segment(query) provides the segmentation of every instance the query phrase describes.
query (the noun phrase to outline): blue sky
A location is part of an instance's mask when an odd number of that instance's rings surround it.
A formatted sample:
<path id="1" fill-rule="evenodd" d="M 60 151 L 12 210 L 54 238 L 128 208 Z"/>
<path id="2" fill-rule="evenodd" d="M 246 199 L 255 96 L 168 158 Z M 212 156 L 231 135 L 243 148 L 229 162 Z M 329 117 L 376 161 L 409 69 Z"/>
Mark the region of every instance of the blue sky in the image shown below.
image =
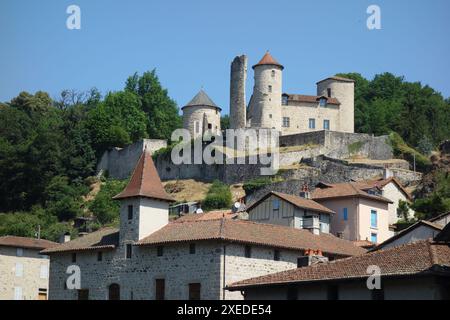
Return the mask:
<path id="1" fill-rule="evenodd" d="M 189 101 L 202 86 L 216 103 L 228 114 L 230 62 L 237 55 L 247 53 L 250 65 L 255 64 L 267 49 L 284 66 L 283 91 L 290 93 L 314 94 L 316 81 L 339 72 L 359 72 L 368 78 L 385 71 L 405 76 L 408 81 L 420 81 L 433 87 L 446 97 L 450 97 L 450 1 L 446 0 L 385 0 L 318 0 L 314 1 L 186 0 L 182 1 L 130 0 L 126 1 L 90 0 L 43 0 L 35 1 L 13 0 L 0 0 L 0 101 L 8 101 L 22 91 L 45 90 L 54 98 L 64 89 L 86 90 L 94 86 L 103 92 L 122 89 L 126 78 L 131 74 L 156 68 L 161 81 L 180 107 Z M 382 30 L 369 31 L 366 26 L 367 8 L 372 3 L 381 7 Z M 81 7 L 81 30 L 67 30 L 66 25 L 66 9 L 71 3 Z M 247 97 L 251 93 L 253 74 L 249 67 Z"/>

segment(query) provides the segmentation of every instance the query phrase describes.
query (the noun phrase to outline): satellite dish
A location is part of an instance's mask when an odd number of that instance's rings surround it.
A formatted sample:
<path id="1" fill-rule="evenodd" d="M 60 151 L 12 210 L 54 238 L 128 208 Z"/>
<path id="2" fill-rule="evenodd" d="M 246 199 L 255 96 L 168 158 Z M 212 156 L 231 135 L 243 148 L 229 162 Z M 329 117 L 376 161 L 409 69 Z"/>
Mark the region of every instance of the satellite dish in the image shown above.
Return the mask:
<path id="1" fill-rule="evenodd" d="M 239 202 L 235 202 L 233 205 L 232 211 L 235 212 L 237 212 L 241 206 L 241 203 Z"/>

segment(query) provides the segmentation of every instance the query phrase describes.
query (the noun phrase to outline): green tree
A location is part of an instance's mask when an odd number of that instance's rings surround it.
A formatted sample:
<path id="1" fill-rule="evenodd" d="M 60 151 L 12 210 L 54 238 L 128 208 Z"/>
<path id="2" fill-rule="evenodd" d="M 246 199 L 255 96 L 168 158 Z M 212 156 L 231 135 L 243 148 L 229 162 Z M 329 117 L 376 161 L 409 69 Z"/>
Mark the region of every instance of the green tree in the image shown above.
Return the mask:
<path id="1" fill-rule="evenodd" d="M 119 218 L 120 205 L 119 201 L 113 200 L 112 197 L 118 194 L 126 187 L 127 181 L 125 181 L 110 179 L 103 183 L 100 190 L 93 201 L 88 204 L 89 209 L 101 224 L 105 224 L 110 223 L 115 221 L 117 222 Z"/>
<path id="2" fill-rule="evenodd" d="M 154 69 L 150 72 L 145 72 L 141 77 L 136 73 L 127 79 L 125 87 L 125 91 L 134 93 L 139 96 L 142 106 L 142 110 L 147 114 L 148 120 L 148 125 L 147 129 L 148 135 L 152 138 L 166 139 L 170 140 L 172 132 L 176 129 L 182 127 L 181 119 L 177 105 L 168 95 L 168 91 L 162 87 Z"/>

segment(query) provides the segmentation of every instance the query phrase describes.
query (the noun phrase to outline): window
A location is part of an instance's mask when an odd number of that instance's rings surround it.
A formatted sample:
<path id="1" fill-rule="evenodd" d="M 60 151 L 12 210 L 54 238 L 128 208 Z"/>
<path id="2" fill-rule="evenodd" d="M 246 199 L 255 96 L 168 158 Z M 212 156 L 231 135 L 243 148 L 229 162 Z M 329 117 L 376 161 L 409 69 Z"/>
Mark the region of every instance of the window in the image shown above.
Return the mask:
<path id="1" fill-rule="evenodd" d="M 89 290 L 87 289 L 79 289 L 78 292 L 78 300 L 89 300 Z"/>
<path id="2" fill-rule="evenodd" d="M 39 288 L 38 291 L 38 300 L 47 300 L 47 289 L 43 288 Z"/>
<path id="3" fill-rule="evenodd" d="M 315 129 L 315 119 L 311 118 L 310 120 L 309 118 L 309 129 Z"/>
<path id="4" fill-rule="evenodd" d="M 76 253 L 72 253 L 71 258 L 72 263 L 75 263 L 77 259 L 76 260 L 77 256 L 76 258 Z"/>
<path id="5" fill-rule="evenodd" d="M 193 243 L 189 245 L 189 253 L 191 254 L 195 254 L 196 252 L 196 245 Z"/>
<path id="6" fill-rule="evenodd" d="M 208 123 L 208 129 L 212 130 L 210 129 L 212 129 L 212 124 L 210 123 Z"/>
<path id="7" fill-rule="evenodd" d="M 344 221 L 348 221 L 348 208 L 343 208 L 343 219 Z"/>
<path id="8" fill-rule="evenodd" d="M 332 94 L 331 88 L 327 88 L 327 97 L 331 98 L 331 92 Z"/>
<path id="9" fill-rule="evenodd" d="M 305 256 L 297 258 L 297 268 L 299 268 L 309 266 L 309 258 L 308 256 Z"/>
<path id="10" fill-rule="evenodd" d="M 132 220 L 133 218 L 133 205 L 128 205 L 128 220 Z"/>
<path id="11" fill-rule="evenodd" d="M 280 207 L 280 201 L 277 199 L 275 199 L 272 201 L 273 211 L 278 211 Z"/>
<path id="12" fill-rule="evenodd" d="M 189 300 L 200 300 L 201 296 L 201 284 L 199 283 L 190 283 L 189 286 Z"/>
<path id="13" fill-rule="evenodd" d="M 289 96 L 286 95 L 282 96 L 282 105 L 283 105 L 287 106 L 288 104 L 288 97 Z"/>
<path id="14" fill-rule="evenodd" d="M 40 278 L 43 279 L 47 279 L 48 277 L 48 266 L 46 265 L 41 265 L 40 268 Z"/>
<path id="15" fill-rule="evenodd" d="M 22 277 L 23 275 L 23 264 L 21 263 L 16 263 L 15 268 L 15 276 L 18 277 Z"/>
<path id="16" fill-rule="evenodd" d="M 272 114 L 269 114 L 269 118 L 272 119 Z"/>
<path id="17" fill-rule="evenodd" d="M 111 284 L 108 289 L 108 299 L 111 300 L 120 300 L 120 287 L 119 285 L 114 283 L 115 284 Z"/>
<path id="18" fill-rule="evenodd" d="M 290 118 L 288 117 L 283 117 L 283 127 L 288 128 L 290 127 Z"/>
<path id="19" fill-rule="evenodd" d="M 126 244 L 126 257 L 127 259 L 131 259 L 132 255 L 132 244 Z"/>
<path id="20" fill-rule="evenodd" d="M 268 88 L 268 92 L 271 93 L 272 93 L 272 85 L 269 85 Z"/>
<path id="21" fill-rule="evenodd" d="M 14 300 L 23 300 L 22 288 L 20 287 L 15 287 L 14 290 Z"/>
<path id="22" fill-rule="evenodd" d="M 330 130 L 330 121 L 328 120 L 324 120 L 323 125 L 324 130 Z"/>
<path id="23" fill-rule="evenodd" d="M 158 246 L 157 249 L 157 256 L 159 257 L 163 256 L 163 246 Z"/>
<path id="24" fill-rule="evenodd" d="M 371 227 L 373 228 L 377 228 L 377 211 L 375 210 L 371 210 Z"/>
<path id="25" fill-rule="evenodd" d="M 275 74 L 275 70 L 272 70 L 271 73 L 272 78 L 274 78 L 276 73 Z"/>
<path id="26" fill-rule="evenodd" d="M 247 258 L 251 258 L 251 246 L 247 246 L 249 245 L 245 246 L 245 257 Z"/>
<path id="27" fill-rule="evenodd" d="M 16 256 L 21 257 L 23 256 L 23 249 L 21 248 L 17 248 L 16 251 Z"/>
<path id="28" fill-rule="evenodd" d="M 280 251 L 278 250 L 274 250 L 274 261 L 280 261 Z"/>
<path id="29" fill-rule="evenodd" d="M 200 132 L 200 125 L 199 121 L 195 121 L 195 132 L 198 133 Z"/>
<path id="30" fill-rule="evenodd" d="M 165 300 L 165 279 L 156 279 L 155 282 L 155 300 Z"/>
<path id="31" fill-rule="evenodd" d="M 102 261 L 103 259 L 103 255 L 101 251 L 100 250 L 97 254 L 97 261 Z"/>
<path id="32" fill-rule="evenodd" d="M 375 233 L 371 233 L 371 242 L 375 244 L 378 243 L 377 238 L 377 234 Z"/>
<path id="33" fill-rule="evenodd" d="M 327 300 L 338 300 L 339 298 L 339 293 L 338 286 L 336 285 L 331 285 L 327 287 Z"/>
<path id="34" fill-rule="evenodd" d="M 327 99 L 325 98 L 321 98 L 319 103 L 321 107 L 326 107 L 327 105 Z"/>

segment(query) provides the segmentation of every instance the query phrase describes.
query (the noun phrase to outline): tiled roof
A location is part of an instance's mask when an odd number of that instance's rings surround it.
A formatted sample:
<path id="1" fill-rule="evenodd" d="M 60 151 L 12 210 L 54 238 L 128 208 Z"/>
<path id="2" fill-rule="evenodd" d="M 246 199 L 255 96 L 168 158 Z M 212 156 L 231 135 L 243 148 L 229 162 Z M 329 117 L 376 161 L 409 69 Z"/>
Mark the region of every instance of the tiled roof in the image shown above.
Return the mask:
<path id="1" fill-rule="evenodd" d="M 440 225 L 427 221 L 424 220 L 420 220 L 410 226 L 409 227 L 402 230 L 393 236 L 389 238 L 385 241 L 378 245 L 372 249 L 373 251 L 381 249 L 386 245 L 394 241 L 415 229 L 419 227 L 424 225 L 436 230 L 437 231 L 441 231 L 444 227 Z"/>
<path id="2" fill-rule="evenodd" d="M 368 277 L 367 268 L 373 265 L 380 267 L 382 276 L 399 276 L 419 274 L 428 272 L 440 267 L 446 268 L 450 267 L 450 249 L 449 244 L 441 244 L 433 243 L 429 240 L 425 240 L 418 242 L 412 243 L 384 250 L 377 251 L 354 257 L 347 258 L 326 263 L 296 269 L 241 281 L 232 284 L 228 287 L 235 290 L 251 286 L 258 286 L 262 285 L 296 283 L 319 281 L 350 279 L 359 279 Z"/>
<path id="3" fill-rule="evenodd" d="M 274 195 L 281 199 L 282 199 L 292 204 L 297 207 L 314 211 L 326 213 L 330 214 L 334 214 L 335 212 L 311 199 L 307 199 L 292 195 L 272 191 L 268 193 L 260 199 L 247 208 L 247 212 L 255 207 L 260 203 L 272 195 Z"/>
<path id="4" fill-rule="evenodd" d="M 323 82 L 327 80 L 333 80 L 347 82 L 355 82 L 355 80 L 347 78 L 336 76 L 331 76 L 333 77 L 329 77 L 317 82 L 317 84 Z"/>
<path id="5" fill-rule="evenodd" d="M 208 106 L 220 109 L 221 110 L 212 100 L 206 93 L 204 90 L 200 90 L 189 103 L 182 108 L 183 110 L 185 107 L 198 106 Z"/>
<path id="6" fill-rule="evenodd" d="M 112 199 L 121 199 L 133 197 L 144 197 L 162 200 L 171 202 L 174 201 L 166 192 L 162 184 L 152 159 L 150 152 L 145 149 L 140 158 L 134 170 L 131 178 L 128 184 L 124 190 Z"/>
<path id="7" fill-rule="evenodd" d="M 62 252 L 87 251 L 88 250 L 113 249 L 118 245 L 119 241 L 119 230 L 116 228 L 104 228 L 97 231 L 78 238 L 73 240 L 48 249 L 42 251 L 42 253 L 46 254 Z"/>
<path id="8" fill-rule="evenodd" d="M 237 215 L 238 214 L 232 212 L 229 210 L 216 210 L 198 214 L 193 213 L 191 214 L 187 214 L 173 221 L 174 222 L 198 221 L 213 220 L 224 218 L 228 219 L 232 219 L 236 217 Z"/>
<path id="9" fill-rule="evenodd" d="M 36 249 L 40 250 L 53 247 L 58 245 L 58 243 L 42 239 L 31 238 L 14 236 L 8 236 L 4 236 L 0 237 L 0 246 L 16 247 L 23 248 Z"/>
<path id="10" fill-rule="evenodd" d="M 282 68 L 284 68 L 283 66 L 274 59 L 268 51 L 267 51 L 261 60 L 255 65 L 252 67 L 255 68 L 256 66 L 265 65 L 273 65 L 278 66 Z"/>
<path id="11" fill-rule="evenodd" d="M 318 100 L 323 96 L 306 95 L 294 94 L 285 94 L 283 95 L 287 96 L 289 101 L 295 101 L 302 102 L 313 103 L 317 104 Z M 341 104 L 338 99 L 334 98 L 323 97 L 325 98 L 327 99 L 327 103 L 330 104 L 335 105 L 339 105 Z"/>
<path id="12" fill-rule="evenodd" d="M 383 188 L 383 187 L 392 182 L 402 191 L 409 200 L 413 199 L 412 198 L 411 194 L 410 194 L 398 179 L 394 177 L 389 177 L 391 178 L 383 179 L 369 180 L 365 180 L 360 182 L 356 182 L 361 185 L 361 189 L 367 189 L 375 187 Z"/>
<path id="13" fill-rule="evenodd" d="M 318 187 L 313 191 L 312 195 L 312 199 L 318 201 L 326 199 L 338 198 L 353 197 L 360 197 L 382 202 L 392 203 L 392 201 L 384 197 L 370 194 L 361 189 L 361 184 L 353 182 L 347 182 L 349 183 L 329 184 L 321 184 L 325 187 Z"/>
<path id="14" fill-rule="evenodd" d="M 315 235 L 306 230 L 269 224 L 264 224 L 241 220 L 221 219 L 215 220 L 182 222 L 175 222 L 171 223 L 143 239 L 136 244 L 141 245 L 154 245 L 168 243 L 208 240 L 220 240 L 289 249 L 298 250 L 314 249 L 327 253 L 343 256 L 349 256 L 361 254 L 367 250 L 354 246 L 352 242 L 340 239 L 332 235 L 328 234 Z"/>

